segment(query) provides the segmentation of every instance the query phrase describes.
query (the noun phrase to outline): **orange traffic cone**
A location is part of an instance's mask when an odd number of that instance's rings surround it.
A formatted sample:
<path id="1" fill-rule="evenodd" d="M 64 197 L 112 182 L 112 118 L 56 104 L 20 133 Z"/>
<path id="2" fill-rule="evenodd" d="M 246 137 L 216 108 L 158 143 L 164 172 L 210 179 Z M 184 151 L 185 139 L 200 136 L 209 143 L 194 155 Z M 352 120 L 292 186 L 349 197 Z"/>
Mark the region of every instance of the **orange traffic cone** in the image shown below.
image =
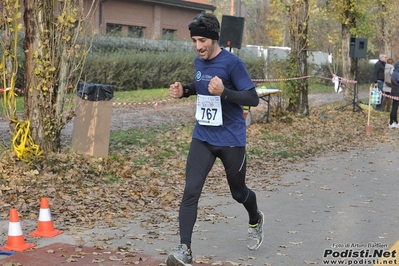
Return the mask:
<path id="1" fill-rule="evenodd" d="M 10 210 L 9 226 L 8 235 L 8 240 L 6 245 L 1 248 L 1 249 L 9 251 L 23 251 L 31 248 L 35 246 L 35 244 L 27 243 L 25 241 L 20 224 L 20 223 L 17 210 L 14 208 Z"/>
<path id="2" fill-rule="evenodd" d="M 51 218 L 51 214 L 49 206 L 48 199 L 44 196 L 41 200 L 39 217 L 38 226 L 37 230 L 36 230 L 29 234 L 29 236 L 50 238 L 60 234 L 64 232 L 63 231 L 54 229 L 53 223 Z"/>

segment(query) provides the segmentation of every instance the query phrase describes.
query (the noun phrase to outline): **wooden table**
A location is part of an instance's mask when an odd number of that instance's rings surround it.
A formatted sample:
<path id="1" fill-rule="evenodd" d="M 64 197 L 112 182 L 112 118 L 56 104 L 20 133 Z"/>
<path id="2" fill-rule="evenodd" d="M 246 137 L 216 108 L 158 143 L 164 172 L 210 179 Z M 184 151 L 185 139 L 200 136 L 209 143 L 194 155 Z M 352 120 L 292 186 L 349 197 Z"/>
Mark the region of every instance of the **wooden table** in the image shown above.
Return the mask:
<path id="1" fill-rule="evenodd" d="M 260 99 L 266 102 L 267 102 L 267 109 L 262 119 L 266 118 L 266 122 L 268 123 L 269 122 L 270 104 L 270 98 L 272 94 L 280 94 L 281 92 L 281 90 L 277 89 L 269 89 L 257 88 L 256 90 L 258 95 Z"/>

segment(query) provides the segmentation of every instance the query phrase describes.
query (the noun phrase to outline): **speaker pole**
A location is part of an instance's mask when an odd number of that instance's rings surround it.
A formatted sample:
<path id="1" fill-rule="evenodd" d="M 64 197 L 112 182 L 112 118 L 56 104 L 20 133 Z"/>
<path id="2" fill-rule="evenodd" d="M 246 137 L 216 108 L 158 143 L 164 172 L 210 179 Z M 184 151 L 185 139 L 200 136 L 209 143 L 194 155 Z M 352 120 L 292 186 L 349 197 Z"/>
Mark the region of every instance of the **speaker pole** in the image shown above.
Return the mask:
<path id="1" fill-rule="evenodd" d="M 362 109 L 358 104 L 357 102 L 358 96 L 358 64 L 358 58 L 355 58 L 355 78 L 356 82 L 354 86 L 355 86 L 354 89 L 353 107 L 353 112 L 355 112 L 356 107 L 364 113 Z"/>
<path id="2" fill-rule="evenodd" d="M 365 115 L 362 108 L 359 105 L 357 101 L 358 93 L 358 58 L 356 57 L 354 58 L 355 62 L 355 81 L 354 85 L 353 98 L 352 102 L 338 108 L 335 109 L 337 110 L 341 110 L 347 107 L 348 106 L 353 105 L 353 112 L 357 111 L 356 110 L 356 106 L 358 110 L 359 110 Z"/>
<path id="3" fill-rule="evenodd" d="M 237 16 L 240 17 L 241 17 L 241 8 L 242 4 L 241 6 L 241 0 L 238 0 L 237 11 L 238 9 Z"/>

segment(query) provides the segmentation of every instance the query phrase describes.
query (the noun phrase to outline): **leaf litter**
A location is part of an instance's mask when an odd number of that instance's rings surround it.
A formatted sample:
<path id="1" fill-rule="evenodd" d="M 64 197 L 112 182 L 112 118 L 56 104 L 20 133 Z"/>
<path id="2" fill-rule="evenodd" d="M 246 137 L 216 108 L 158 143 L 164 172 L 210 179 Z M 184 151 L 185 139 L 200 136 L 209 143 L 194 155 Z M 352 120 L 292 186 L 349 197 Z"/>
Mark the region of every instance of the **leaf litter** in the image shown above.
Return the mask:
<path id="1" fill-rule="evenodd" d="M 38 207 L 41 197 L 48 197 L 50 201 L 52 218 L 61 229 L 82 231 L 100 226 L 122 228 L 131 221 L 139 218 L 142 227 L 148 229 L 148 233 L 144 235 L 130 235 L 131 239 L 150 238 L 163 238 L 154 229 L 177 226 L 177 212 L 184 185 L 184 168 L 193 120 L 186 117 L 186 121 L 179 121 L 179 114 L 172 111 L 162 113 L 176 117 L 175 125 L 166 132 L 150 127 L 133 129 L 144 133 L 151 131 L 156 133 L 151 142 L 127 145 L 122 150 L 110 150 L 110 156 L 106 158 L 94 158 L 77 153 L 66 147 L 62 153 L 47 154 L 29 165 L 19 161 L 9 149 L 0 155 L 0 203 L 3 207 L 0 213 L 0 219 L 6 220 L 12 207 L 17 209 L 22 219 L 38 220 Z M 387 133 L 387 113 L 374 113 L 372 118 L 373 128 L 371 133 L 366 134 L 364 128 L 368 118 L 361 113 L 348 110 L 336 110 L 337 104 L 312 107 L 310 117 L 301 117 L 286 113 L 271 112 L 271 123 L 260 122 L 264 110 L 254 108 L 253 113 L 255 122 L 247 130 L 247 150 L 248 154 L 247 177 L 249 186 L 270 190 L 277 186 L 286 184 L 281 183 L 281 175 L 310 160 L 325 153 L 341 153 L 353 149 L 361 149 L 374 145 L 377 141 L 394 142 L 396 137 Z M 204 191 L 218 195 L 229 195 L 222 164 L 217 161 L 207 180 Z M 230 218 L 223 217 L 211 206 L 200 207 L 198 220 L 216 223 Z M 176 227 L 170 230 L 165 234 L 176 234 Z M 96 248 L 103 249 L 104 239 Z M 110 256 L 110 260 L 119 260 L 118 256 Z M 210 261 L 210 258 L 199 258 L 200 261 Z M 185 104 L 190 111 L 194 106 Z M 164 250 L 157 250 L 161 254 L 166 254 Z M 76 260 L 70 256 L 69 261 Z M 314 264 L 309 260 L 306 264 Z M 321 187 L 324 191 L 329 188 Z M 158 111 L 152 115 L 159 115 Z"/>

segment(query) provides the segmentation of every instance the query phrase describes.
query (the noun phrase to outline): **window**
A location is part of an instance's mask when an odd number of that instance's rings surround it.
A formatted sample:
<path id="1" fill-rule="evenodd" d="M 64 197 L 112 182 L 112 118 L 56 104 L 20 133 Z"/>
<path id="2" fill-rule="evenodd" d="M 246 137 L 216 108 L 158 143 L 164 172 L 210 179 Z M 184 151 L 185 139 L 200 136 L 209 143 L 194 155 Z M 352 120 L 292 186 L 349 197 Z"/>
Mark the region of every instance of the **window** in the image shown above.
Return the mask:
<path id="1" fill-rule="evenodd" d="M 106 33 L 107 35 L 120 36 L 122 35 L 122 25 L 118 24 L 114 24 L 108 23 L 106 25 Z"/>
<path id="2" fill-rule="evenodd" d="M 175 34 L 176 30 L 170 29 L 163 29 L 163 39 L 168 40 L 174 40 L 175 36 Z"/>
<path id="3" fill-rule="evenodd" d="M 128 26 L 128 37 L 138 38 L 142 38 L 144 37 L 144 33 L 145 27 L 137 26 Z"/>

